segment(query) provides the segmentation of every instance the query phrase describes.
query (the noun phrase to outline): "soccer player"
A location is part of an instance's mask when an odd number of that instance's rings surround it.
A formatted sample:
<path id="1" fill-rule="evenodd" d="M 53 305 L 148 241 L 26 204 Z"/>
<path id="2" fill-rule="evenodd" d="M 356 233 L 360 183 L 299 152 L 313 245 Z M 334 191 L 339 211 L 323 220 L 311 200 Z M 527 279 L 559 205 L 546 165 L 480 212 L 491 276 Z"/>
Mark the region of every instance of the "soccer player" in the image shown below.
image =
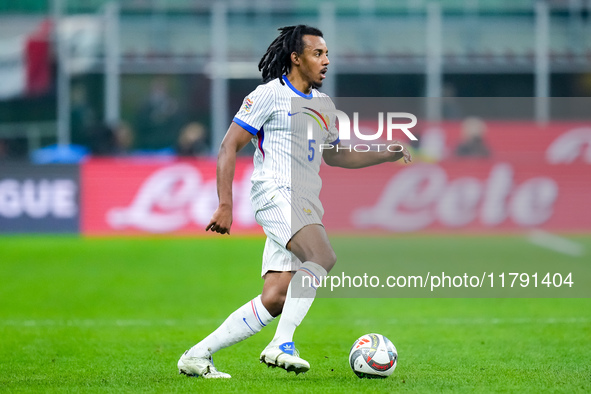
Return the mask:
<path id="1" fill-rule="evenodd" d="M 323 212 L 319 197 L 321 181 L 318 173 L 322 157 L 328 165 L 349 168 L 360 168 L 401 159 L 410 163 L 411 157 L 406 148 L 399 152 L 358 152 L 346 150 L 326 149 L 319 155 L 310 141 L 304 152 L 293 148 L 291 132 L 297 113 L 291 113 L 291 98 L 329 98 L 317 90 L 322 84 L 329 66 L 328 51 L 321 30 L 304 25 L 279 28 L 280 34 L 271 44 L 259 63 L 264 83 L 245 98 L 243 105 L 234 118 L 221 145 L 218 157 L 217 178 L 219 204 L 206 230 L 229 235 L 232 222 L 232 187 L 237 153 L 250 141 L 256 146 L 252 179 L 251 200 L 257 221 L 262 227 L 267 237 L 263 254 L 262 276 L 264 280 L 262 293 L 235 311 L 212 333 L 183 354 L 178 363 L 179 373 L 207 378 L 230 378 L 229 374 L 217 370 L 213 365 L 212 354 L 257 333 L 281 313 L 275 336 L 259 356 L 262 363 L 298 373 L 308 371 L 311 365 L 299 356 L 293 342 L 294 331 L 306 315 L 314 299 L 319 278 L 326 276 L 336 262 L 336 256 L 321 221 Z M 337 130 L 332 120 L 314 142 L 335 145 L 340 144 Z M 310 276 L 309 286 L 298 293 L 292 290 L 298 285 L 301 289 L 303 276 Z M 307 180 L 292 188 L 294 172 Z M 294 131 L 307 133 L 305 127 Z"/>

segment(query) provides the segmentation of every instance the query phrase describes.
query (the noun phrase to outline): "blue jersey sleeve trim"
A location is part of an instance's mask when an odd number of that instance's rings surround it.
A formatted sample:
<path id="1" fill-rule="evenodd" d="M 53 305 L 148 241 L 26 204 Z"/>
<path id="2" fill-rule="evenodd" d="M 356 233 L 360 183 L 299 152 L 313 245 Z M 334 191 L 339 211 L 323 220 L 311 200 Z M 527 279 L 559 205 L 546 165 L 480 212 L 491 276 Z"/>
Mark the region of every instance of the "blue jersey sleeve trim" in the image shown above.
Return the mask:
<path id="1" fill-rule="evenodd" d="M 338 138 L 333 142 L 329 144 L 335 146 L 339 144 L 340 140 L 340 138 Z"/>
<path id="2" fill-rule="evenodd" d="M 253 135 L 256 135 L 258 132 L 258 130 L 240 119 L 236 117 L 234 117 L 233 120 L 233 122 L 237 124 L 247 131 Z"/>
<path id="3" fill-rule="evenodd" d="M 311 93 L 307 95 L 303 93 L 298 90 L 291 84 L 286 75 L 283 75 L 282 78 L 289 88 L 297 94 L 302 97 L 307 98 L 305 99 L 310 99 L 313 97 L 313 93 L 311 91 Z"/>

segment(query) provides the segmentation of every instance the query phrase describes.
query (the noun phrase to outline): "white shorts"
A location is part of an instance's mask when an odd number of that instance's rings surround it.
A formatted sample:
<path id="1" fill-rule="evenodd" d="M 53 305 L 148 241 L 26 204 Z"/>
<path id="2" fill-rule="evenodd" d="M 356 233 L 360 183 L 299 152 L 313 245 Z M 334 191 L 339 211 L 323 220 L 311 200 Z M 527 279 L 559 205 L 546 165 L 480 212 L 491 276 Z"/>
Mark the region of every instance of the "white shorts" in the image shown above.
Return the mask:
<path id="1" fill-rule="evenodd" d="M 286 245 L 297 232 L 305 226 L 312 224 L 322 224 L 323 208 L 318 198 L 308 196 L 304 197 L 296 195 L 285 188 L 276 188 L 253 202 L 257 223 L 262 226 L 267 238 L 263 254 L 262 275 L 269 271 L 295 271 L 300 268 L 301 262 L 293 253 L 286 249 Z"/>
<path id="2" fill-rule="evenodd" d="M 261 277 L 263 277 L 269 271 L 296 271 L 301 267 L 302 263 L 293 253 L 269 238 L 266 239 L 265 247 L 263 252 Z"/>

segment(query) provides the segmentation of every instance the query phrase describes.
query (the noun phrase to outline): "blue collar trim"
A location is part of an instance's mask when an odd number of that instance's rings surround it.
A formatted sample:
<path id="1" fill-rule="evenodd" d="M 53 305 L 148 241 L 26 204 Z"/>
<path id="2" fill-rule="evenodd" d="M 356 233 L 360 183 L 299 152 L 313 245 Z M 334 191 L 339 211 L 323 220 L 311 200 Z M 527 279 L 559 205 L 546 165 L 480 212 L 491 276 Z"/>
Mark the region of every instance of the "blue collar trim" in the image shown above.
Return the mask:
<path id="1" fill-rule="evenodd" d="M 300 96 L 304 98 L 309 99 L 313 98 L 313 92 L 307 95 L 303 93 L 298 90 L 291 84 L 286 75 L 283 75 L 282 78 L 289 88 L 293 91 Z"/>

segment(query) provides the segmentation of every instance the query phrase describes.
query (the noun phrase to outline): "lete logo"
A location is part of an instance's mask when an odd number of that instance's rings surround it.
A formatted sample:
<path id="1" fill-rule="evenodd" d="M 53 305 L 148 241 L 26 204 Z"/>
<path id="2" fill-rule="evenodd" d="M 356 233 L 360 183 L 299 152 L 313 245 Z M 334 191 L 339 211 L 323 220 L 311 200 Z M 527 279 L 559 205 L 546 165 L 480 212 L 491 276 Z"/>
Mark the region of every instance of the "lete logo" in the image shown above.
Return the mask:
<path id="1" fill-rule="evenodd" d="M 449 181 L 445 171 L 437 165 L 417 165 L 401 171 L 387 183 L 375 206 L 371 207 L 361 208 L 353 212 L 352 220 L 357 227 L 375 226 L 392 231 L 413 231 L 426 228 L 437 220 L 447 227 L 460 227 L 468 224 L 478 218 L 484 226 L 495 226 L 510 218 L 519 226 L 534 226 L 544 223 L 552 216 L 554 203 L 558 195 L 558 187 L 555 181 L 547 177 L 531 178 L 516 186 L 513 181 L 513 169 L 509 164 L 501 163 L 492 167 L 488 179 L 482 181 L 472 177 L 464 177 Z"/>
<path id="2" fill-rule="evenodd" d="M 200 172 L 197 168 L 187 164 L 177 164 L 157 170 L 148 178 L 143 183 L 129 206 L 109 209 L 106 216 L 107 223 L 114 229 L 123 229 L 127 227 L 131 227 L 154 233 L 163 233 L 178 230 L 192 223 L 204 228 L 208 223 L 217 206 L 216 180 L 204 181 Z M 250 181 L 251 170 L 245 170 L 243 179 L 235 182 L 234 191 L 235 220 L 244 226 L 254 225 L 255 221 L 249 201 Z"/>
<path id="3" fill-rule="evenodd" d="M 548 148 L 546 152 L 546 158 L 549 163 L 554 164 L 571 163 L 576 161 L 580 156 L 585 163 L 591 163 L 591 127 L 581 127 L 569 131 L 556 138 Z"/>

